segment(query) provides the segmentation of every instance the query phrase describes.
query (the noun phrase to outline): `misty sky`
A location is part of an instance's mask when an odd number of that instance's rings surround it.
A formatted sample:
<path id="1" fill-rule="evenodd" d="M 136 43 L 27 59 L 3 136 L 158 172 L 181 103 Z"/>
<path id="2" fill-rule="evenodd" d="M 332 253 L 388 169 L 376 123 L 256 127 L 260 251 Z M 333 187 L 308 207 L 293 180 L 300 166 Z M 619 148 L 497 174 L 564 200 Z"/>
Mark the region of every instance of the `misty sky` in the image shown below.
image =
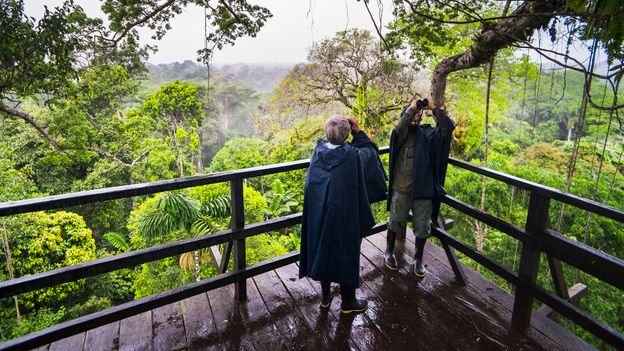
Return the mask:
<path id="1" fill-rule="evenodd" d="M 234 47 L 227 47 L 214 53 L 213 63 L 258 62 L 274 62 L 297 63 L 306 61 L 307 50 L 313 42 L 332 37 L 338 31 L 355 27 L 368 29 L 374 32 L 374 27 L 362 1 L 347 0 L 271 0 L 255 1 L 250 2 L 259 4 L 269 9 L 273 14 L 256 38 L 239 38 Z M 157 44 L 160 50 L 147 60 L 151 63 L 167 63 L 189 59 L 195 61 L 197 57 L 196 51 L 204 47 L 204 13 L 201 7 L 193 6 L 187 8 L 172 21 L 172 28 L 161 41 L 149 41 L 151 35 L 148 30 L 140 30 L 143 43 Z M 63 0 L 29 0 L 24 3 L 28 14 L 38 19 L 42 14 L 44 5 L 51 7 L 60 5 Z M 101 2 L 93 0 L 75 0 L 89 16 L 104 17 L 100 9 Z M 384 0 L 384 13 L 382 18 L 385 25 L 391 19 L 392 7 L 391 1 Z M 371 1 L 369 5 L 376 21 L 379 22 L 379 11 L 376 1 Z"/>
<path id="2" fill-rule="evenodd" d="M 260 4 L 268 8 L 273 15 L 255 38 L 239 38 L 234 46 L 228 46 L 214 54 L 212 63 L 259 63 L 264 62 L 297 63 L 306 61 L 307 51 L 314 42 L 333 37 L 336 32 L 349 28 L 363 28 L 375 32 L 374 26 L 362 0 L 250 0 L 250 2 Z M 198 49 L 204 48 L 204 9 L 196 6 L 189 6 L 171 22 L 172 27 L 161 41 L 150 40 L 151 32 L 147 29 L 140 29 L 141 39 L 144 44 L 156 44 L 160 50 L 156 53 L 150 55 L 148 62 L 156 64 L 188 60 L 196 61 Z M 44 5 L 51 7 L 61 5 L 64 0 L 29 0 L 24 3 L 28 14 L 38 19 L 42 14 Z M 101 2 L 94 0 L 74 0 L 77 4 L 81 5 L 90 16 L 104 18 L 104 14 L 100 10 Z M 388 32 L 384 28 L 392 18 L 392 0 L 382 0 L 382 33 Z M 572 55 L 585 62 L 589 55 L 587 50 L 576 44 L 571 50 Z M 376 1 L 370 1 L 369 5 L 375 21 L 379 23 L 380 11 Z M 606 69 L 604 54 L 597 58 L 598 72 Z M 542 33 L 543 45 L 549 49 L 550 44 L 546 34 Z M 529 53 L 535 63 L 540 63 L 539 55 L 534 52 Z M 548 60 L 542 59 L 545 68 L 553 66 Z M 534 46 L 538 44 L 538 35 L 533 35 Z M 563 52 L 563 46 L 552 48 Z M 518 54 L 528 52 L 522 49 Z"/>

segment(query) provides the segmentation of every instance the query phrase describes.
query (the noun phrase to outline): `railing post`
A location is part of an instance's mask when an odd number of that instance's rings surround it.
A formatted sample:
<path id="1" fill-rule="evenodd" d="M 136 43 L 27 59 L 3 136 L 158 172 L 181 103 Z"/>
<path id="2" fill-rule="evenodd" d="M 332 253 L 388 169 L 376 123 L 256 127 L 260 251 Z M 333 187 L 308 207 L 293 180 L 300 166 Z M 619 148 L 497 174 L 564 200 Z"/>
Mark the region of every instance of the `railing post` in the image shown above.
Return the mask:
<path id="1" fill-rule="evenodd" d="M 542 196 L 535 192 L 531 192 L 530 200 L 525 228 L 528 236 L 538 236 L 543 234 L 548 225 L 549 213 L 549 205 L 550 199 Z M 511 325 L 514 330 L 525 330 L 530 324 L 534 295 L 532 291 L 521 286 L 517 286 L 515 294 Z M 540 251 L 531 244 L 529 240 L 525 240 L 522 246 L 522 250 L 518 272 L 518 276 L 522 279 L 532 283 L 536 282 L 540 258 Z"/>
<path id="2" fill-rule="evenodd" d="M 233 230 L 238 230 L 243 229 L 245 224 L 244 217 L 243 179 L 239 178 L 235 178 L 230 181 L 231 191 L 231 219 L 230 228 Z M 239 271 L 246 267 L 246 254 L 245 239 L 234 240 L 234 270 Z M 246 288 L 246 280 L 242 279 L 235 283 L 235 298 L 239 301 L 243 301 L 247 299 Z"/>

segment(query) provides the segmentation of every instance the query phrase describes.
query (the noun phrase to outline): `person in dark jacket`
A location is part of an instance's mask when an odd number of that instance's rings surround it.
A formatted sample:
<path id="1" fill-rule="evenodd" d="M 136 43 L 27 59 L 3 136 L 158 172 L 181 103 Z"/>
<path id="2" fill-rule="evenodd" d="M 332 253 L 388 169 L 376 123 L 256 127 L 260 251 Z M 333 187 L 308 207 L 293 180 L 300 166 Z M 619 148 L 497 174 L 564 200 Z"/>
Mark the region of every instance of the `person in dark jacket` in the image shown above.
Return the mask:
<path id="1" fill-rule="evenodd" d="M 356 119 L 352 117 L 332 116 L 326 122 L 325 127 L 327 140 L 318 140 L 311 159 L 305 183 L 299 273 L 300 278 L 307 276 L 321 282 L 322 291 L 321 308 L 329 307 L 331 300 L 331 282 L 340 284 L 342 313 L 361 312 L 367 309 L 367 302 L 356 298 L 355 291 L 359 284 L 360 240 L 375 224 L 369 201 L 369 196 L 366 189 L 364 163 L 374 164 L 370 156 L 378 157 L 376 147 L 359 127 Z M 350 121 L 353 126 L 354 140 L 358 141 L 360 149 L 345 141 L 351 131 Z M 385 189 L 373 190 L 385 194 Z M 379 175 L 370 178 L 379 179 Z M 385 174 L 380 176 L 385 179 Z"/>
<path id="2" fill-rule="evenodd" d="M 444 183 L 452 136 L 455 125 L 444 110 L 437 108 L 427 99 L 412 101 L 410 105 L 403 110 L 399 121 L 392 132 L 390 143 L 390 182 L 388 196 L 388 208 L 390 212 L 390 216 L 387 234 L 387 247 L 385 253 L 385 262 L 390 269 L 397 270 L 397 263 L 394 254 L 395 241 L 398 233 L 407 221 L 409 211 L 411 210 L 414 234 L 416 238 L 416 247 L 414 271 L 418 277 L 424 277 L 426 272 L 422 260 L 426 240 L 431 234 L 430 225 L 431 221 L 435 222 L 439 214 L 440 200 L 446 193 Z M 420 125 L 423 110 L 431 110 L 436 123 L 435 127 L 428 125 Z"/>

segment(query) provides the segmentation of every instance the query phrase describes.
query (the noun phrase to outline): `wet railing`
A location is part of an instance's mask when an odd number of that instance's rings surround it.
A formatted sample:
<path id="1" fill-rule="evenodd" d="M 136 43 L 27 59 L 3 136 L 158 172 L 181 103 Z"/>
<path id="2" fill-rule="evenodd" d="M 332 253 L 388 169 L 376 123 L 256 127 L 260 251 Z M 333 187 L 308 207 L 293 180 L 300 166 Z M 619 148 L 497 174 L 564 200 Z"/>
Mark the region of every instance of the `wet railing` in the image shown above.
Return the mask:
<path id="1" fill-rule="evenodd" d="M 0 350 L 19 350 L 30 349 L 205 292 L 230 284 L 235 284 L 235 297 L 240 300 L 246 299 L 246 279 L 299 260 L 299 252 L 294 252 L 246 267 L 245 238 L 296 225 L 301 222 L 301 212 L 247 226 L 244 221 L 243 180 L 255 177 L 307 168 L 310 160 L 302 160 L 293 162 L 257 167 L 207 175 L 101 189 L 4 203 L 0 203 L 0 217 L 29 212 L 56 209 L 229 181 L 231 194 L 231 221 L 229 230 L 116 255 L 92 261 L 6 281 L 0 283 L 0 298 L 4 298 L 158 260 L 224 243 L 220 266 L 221 275 L 129 302 L 95 313 L 62 323 L 0 344 Z M 624 349 L 624 337 L 567 301 L 567 290 L 559 261 L 565 262 L 624 291 L 624 261 L 567 238 L 547 227 L 549 202 L 553 199 L 624 223 L 624 211 L 502 173 L 451 158 L 451 165 L 495 179 L 529 191 L 531 195 L 526 226 L 521 228 L 493 216 L 450 196 L 444 198 L 444 203 L 522 242 L 522 253 L 518 273 L 510 270 L 447 233 L 441 221 L 433 230 L 434 235 L 440 239 L 458 280 L 463 283 L 465 279 L 461 268 L 451 248 L 456 249 L 517 287 L 512 320 L 513 331 L 521 331 L 529 326 L 534 298 L 538 299 L 562 315 L 570 319 L 616 348 Z M 551 294 L 535 284 L 541 251 L 547 254 L 558 295 Z M 369 235 L 386 230 L 388 223 L 379 223 L 370 231 Z M 226 273 L 231 251 L 233 255 L 234 270 Z M 388 152 L 388 147 L 380 149 L 383 154 Z"/>

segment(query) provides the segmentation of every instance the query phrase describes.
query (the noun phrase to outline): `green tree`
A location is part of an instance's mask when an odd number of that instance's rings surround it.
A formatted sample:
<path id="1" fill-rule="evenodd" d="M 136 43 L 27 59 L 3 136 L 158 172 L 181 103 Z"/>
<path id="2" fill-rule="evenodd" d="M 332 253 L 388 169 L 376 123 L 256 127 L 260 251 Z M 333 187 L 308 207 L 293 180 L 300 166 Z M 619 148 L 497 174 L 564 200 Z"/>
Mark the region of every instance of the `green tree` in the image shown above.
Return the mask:
<path id="1" fill-rule="evenodd" d="M 87 228 L 83 219 L 78 214 L 62 211 L 52 213 L 35 212 L 6 218 L 6 226 L 10 234 L 9 241 L 14 261 L 15 276 L 20 277 L 90 261 L 96 258 L 95 243 L 91 231 Z M 26 312 L 43 307 L 54 308 L 68 301 L 79 301 L 83 298 L 87 288 L 85 280 L 78 281 L 64 284 L 21 295 L 20 299 Z"/>
<path id="2" fill-rule="evenodd" d="M 359 118 L 361 126 L 373 136 L 378 133 L 382 125 L 388 122 L 388 114 L 399 110 L 405 102 L 406 98 L 412 96 L 417 73 L 403 62 L 383 49 L 380 44 L 368 31 L 354 29 L 337 33 L 335 37 L 313 45 L 308 54 L 309 64 L 294 68 L 283 84 L 292 84 L 292 87 L 281 87 L 289 91 L 301 90 L 305 93 L 298 93 L 299 99 L 294 103 L 316 106 L 332 106 L 341 105 Z"/>
<path id="3" fill-rule="evenodd" d="M 153 31 L 153 38 L 161 39 L 170 27 L 171 20 L 187 6 L 194 5 L 204 6 L 213 31 L 207 33 L 206 40 L 211 44 L 198 52 L 204 61 L 208 63 L 214 49 L 220 49 L 225 45 L 231 45 L 239 37 L 256 35 L 271 14 L 266 8 L 250 4 L 245 0 L 222 1 L 209 5 L 203 0 L 168 1 L 157 6 L 150 0 L 135 0 L 129 1 L 107 0 L 100 6 L 107 17 L 108 27 L 102 19 L 88 17 L 81 7 L 70 0 L 66 0 L 53 9 L 46 8 L 43 17 L 38 21 L 24 13 L 24 0 L 10 0 L 0 3 L 0 29 L 5 34 L 0 57 L 0 112 L 24 122 L 34 129 L 44 141 L 59 152 L 66 149 L 50 132 L 45 124 L 35 116 L 20 108 L 15 98 L 41 100 L 52 106 L 57 100 L 65 95 L 85 68 L 110 64 L 122 66 L 134 75 L 143 71 L 144 67 L 141 60 L 146 58 L 149 47 L 140 47 L 138 28 L 147 27 Z"/>
<path id="4" fill-rule="evenodd" d="M 185 163 L 201 162 L 198 128 L 201 124 L 205 116 L 203 107 L 199 98 L 199 87 L 179 81 L 175 81 L 163 86 L 143 101 L 140 111 L 156 123 L 155 129 L 165 141 L 176 155 L 176 164 L 180 177 L 184 175 Z"/>

